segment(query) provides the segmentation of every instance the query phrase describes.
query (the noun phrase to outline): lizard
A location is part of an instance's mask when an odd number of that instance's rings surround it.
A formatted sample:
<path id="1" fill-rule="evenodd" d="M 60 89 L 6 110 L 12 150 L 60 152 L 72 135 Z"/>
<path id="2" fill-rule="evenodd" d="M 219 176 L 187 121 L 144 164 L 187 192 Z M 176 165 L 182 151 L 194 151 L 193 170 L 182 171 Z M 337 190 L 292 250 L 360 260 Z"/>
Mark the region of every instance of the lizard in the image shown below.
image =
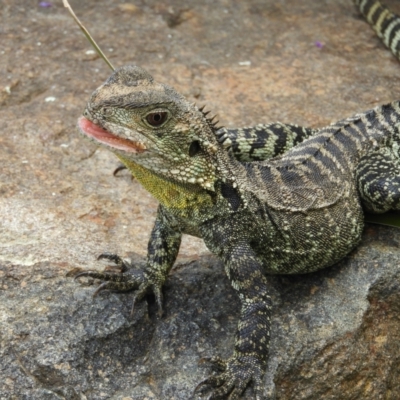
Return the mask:
<path id="1" fill-rule="evenodd" d="M 162 310 L 162 286 L 176 258 L 183 233 L 203 238 L 209 249 L 223 261 L 225 271 L 240 299 L 241 308 L 233 355 L 225 361 L 217 357 L 208 360 L 222 370 L 201 382 L 194 392 L 209 393 L 209 399 L 228 398 L 237 400 L 249 384 L 253 383 L 257 400 L 262 398 L 262 380 L 268 357 L 272 307 L 267 278 L 267 274 L 287 274 L 312 272 L 337 263 L 359 243 L 364 224 L 363 209 L 378 213 L 400 208 L 400 102 L 394 102 L 354 116 L 317 130 L 282 124 L 272 124 L 263 127 L 234 130 L 219 130 L 206 113 L 167 85 L 156 82 L 148 72 L 136 65 L 118 68 L 92 95 L 77 125 L 86 137 L 112 150 L 134 176 L 160 203 L 148 246 L 147 264 L 145 270 L 139 270 L 117 255 L 104 253 L 100 256 L 121 266 L 123 273 L 88 271 L 79 272 L 75 277 L 93 277 L 103 281 L 95 293 L 108 289 L 116 291 L 135 290 L 133 305 L 150 292 L 154 293 L 158 309 Z M 377 1 L 355 0 L 357 5 L 383 37 L 388 32 L 379 16 L 387 10 Z M 267 151 L 253 151 L 263 141 L 270 144 Z M 270 139 L 279 131 L 283 132 L 283 146 L 276 146 L 282 134 Z M 392 49 L 394 41 L 389 33 L 387 41 Z"/>

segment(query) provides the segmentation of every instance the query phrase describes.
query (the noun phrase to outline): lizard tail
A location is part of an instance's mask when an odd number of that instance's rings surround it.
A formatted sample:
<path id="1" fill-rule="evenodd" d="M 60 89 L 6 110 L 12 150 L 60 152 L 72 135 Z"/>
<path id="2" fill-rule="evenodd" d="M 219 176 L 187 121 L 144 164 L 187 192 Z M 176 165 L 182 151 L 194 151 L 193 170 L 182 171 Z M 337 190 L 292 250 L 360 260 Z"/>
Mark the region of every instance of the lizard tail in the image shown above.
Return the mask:
<path id="1" fill-rule="evenodd" d="M 381 38 L 383 42 L 400 61 L 400 17 L 391 11 L 379 1 L 375 0 L 353 0 L 363 15 L 375 31 L 379 38 Z"/>

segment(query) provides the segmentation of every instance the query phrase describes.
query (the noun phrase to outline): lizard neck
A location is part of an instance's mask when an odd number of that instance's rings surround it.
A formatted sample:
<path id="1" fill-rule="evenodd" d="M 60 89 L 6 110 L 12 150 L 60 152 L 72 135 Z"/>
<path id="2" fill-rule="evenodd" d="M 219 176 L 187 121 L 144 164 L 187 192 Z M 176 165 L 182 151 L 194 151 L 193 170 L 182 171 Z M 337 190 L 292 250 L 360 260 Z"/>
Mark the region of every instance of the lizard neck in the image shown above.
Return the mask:
<path id="1" fill-rule="evenodd" d="M 200 187 L 194 185 L 189 187 L 178 182 L 173 181 L 156 174 L 150 170 L 118 154 L 118 157 L 145 189 L 151 194 L 164 206 L 171 211 L 175 210 L 184 216 L 190 216 L 193 212 L 197 213 L 213 205 L 213 198 L 210 192 Z"/>

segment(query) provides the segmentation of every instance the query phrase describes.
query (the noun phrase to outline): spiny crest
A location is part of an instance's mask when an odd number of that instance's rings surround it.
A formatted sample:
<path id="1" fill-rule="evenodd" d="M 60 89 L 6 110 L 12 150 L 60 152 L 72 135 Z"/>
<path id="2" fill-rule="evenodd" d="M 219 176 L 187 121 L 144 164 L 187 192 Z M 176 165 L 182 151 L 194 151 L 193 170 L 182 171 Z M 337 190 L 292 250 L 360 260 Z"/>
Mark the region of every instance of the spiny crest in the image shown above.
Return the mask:
<path id="1" fill-rule="evenodd" d="M 199 110 L 204 116 L 208 124 L 214 133 L 219 130 L 223 128 L 222 126 L 217 126 L 217 125 L 219 122 L 219 120 L 215 121 L 216 115 L 212 116 L 213 117 L 208 117 L 208 113 L 209 115 L 210 111 L 205 111 L 205 105 L 203 105 L 203 106 L 199 108 Z"/>
<path id="2" fill-rule="evenodd" d="M 201 144 L 213 153 L 214 153 L 218 160 L 215 166 L 218 175 L 225 188 L 235 192 L 240 199 L 240 201 L 243 207 L 247 207 L 247 201 L 242 188 L 238 185 L 238 181 L 236 177 L 236 173 L 232 170 L 232 157 L 227 150 L 225 145 L 223 149 L 213 143 L 211 143 L 207 140 L 202 140 Z M 217 141 L 222 145 L 221 135 L 226 136 L 226 130 L 224 130 L 223 126 L 217 126 L 218 121 L 214 121 L 215 116 L 211 118 L 207 116 L 211 111 L 205 111 L 205 105 L 197 109 L 202 113 L 214 136 Z M 223 150 L 221 152 L 217 149 Z M 214 140 L 210 141 L 214 143 Z"/>
<path id="3" fill-rule="evenodd" d="M 213 144 L 203 140 L 202 145 L 208 148 L 211 152 L 215 153 L 219 161 L 216 166 L 216 169 L 223 182 L 231 186 L 235 190 L 239 187 L 235 175 L 231 169 L 230 164 L 226 158 L 225 151 L 218 152 L 217 147 Z M 211 118 L 207 116 L 211 111 L 205 111 L 205 104 L 201 107 L 197 109 L 202 113 L 211 129 L 217 141 L 222 144 L 221 135 L 225 136 L 226 134 L 225 130 L 223 130 L 223 126 L 217 126 L 218 122 L 213 120 L 217 117 L 215 116 Z M 238 193 L 244 205 L 246 202 L 240 189 L 239 188 Z M 228 159 L 230 158 L 228 155 Z"/>

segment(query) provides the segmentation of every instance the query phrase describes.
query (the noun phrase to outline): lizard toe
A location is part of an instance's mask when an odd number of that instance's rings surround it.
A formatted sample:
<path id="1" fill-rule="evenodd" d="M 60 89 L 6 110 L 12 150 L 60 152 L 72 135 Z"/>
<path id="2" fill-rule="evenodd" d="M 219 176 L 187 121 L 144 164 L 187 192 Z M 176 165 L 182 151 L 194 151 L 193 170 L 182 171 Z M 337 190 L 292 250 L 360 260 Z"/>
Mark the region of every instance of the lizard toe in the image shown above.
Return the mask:
<path id="1" fill-rule="evenodd" d="M 253 382 L 254 390 L 256 394 L 255 397 L 257 400 L 261 399 L 263 367 L 263 363 L 256 357 L 245 356 L 239 358 L 233 357 L 226 362 L 226 370 L 220 374 L 212 375 L 201 382 L 197 386 L 194 393 L 199 392 L 200 394 L 209 393 L 208 399 L 213 400 L 222 399 L 239 400 L 249 384 Z M 222 361 L 217 358 L 219 365 L 222 365 Z"/>
<path id="2" fill-rule="evenodd" d="M 211 357 L 205 357 L 200 360 L 200 363 L 206 363 L 211 364 L 211 365 L 214 370 L 221 371 L 225 371 L 227 367 L 227 365 L 226 361 L 225 361 L 219 357 L 215 356 Z"/>
<path id="3" fill-rule="evenodd" d="M 217 376 L 213 375 L 208 377 L 199 383 L 195 388 L 193 394 L 194 398 L 197 394 L 201 396 L 206 394 L 207 391 L 210 386 L 218 387 L 218 386 L 222 385 L 223 382 L 221 378 Z M 211 393 L 207 399 L 211 398 L 212 394 L 213 393 Z"/>
<path id="4" fill-rule="evenodd" d="M 126 272 L 131 266 L 129 262 L 125 260 L 117 254 L 113 253 L 104 252 L 97 257 L 97 260 L 104 260 L 102 259 L 108 260 L 112 262 L 118 267 L 121 269 L 121 272 Z"/>

